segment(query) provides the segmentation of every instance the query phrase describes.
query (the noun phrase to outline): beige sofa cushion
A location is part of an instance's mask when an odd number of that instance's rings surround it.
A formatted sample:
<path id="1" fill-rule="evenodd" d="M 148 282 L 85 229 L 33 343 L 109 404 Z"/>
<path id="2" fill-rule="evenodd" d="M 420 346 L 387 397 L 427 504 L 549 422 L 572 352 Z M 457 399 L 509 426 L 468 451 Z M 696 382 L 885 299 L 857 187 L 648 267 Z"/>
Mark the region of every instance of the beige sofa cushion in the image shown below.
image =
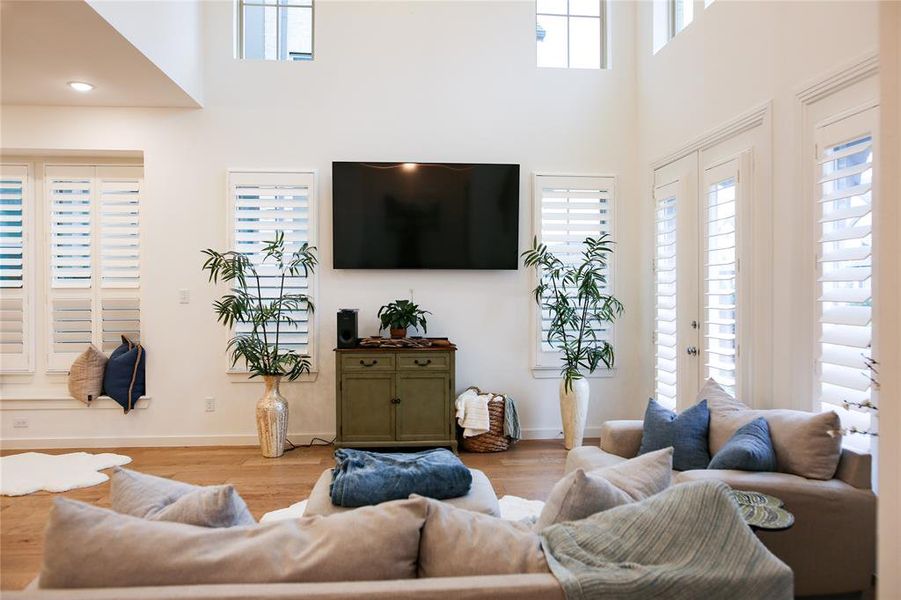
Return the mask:
<path id="1" fill-rule="evenodd" d="M 84 403 L 88 404 L 102 394 L 103 380 L 108 357 L 94 346 L 90 344 L 87 349 L 75 359 L 69 370 L 68 379 L 68 391 L 72 397 Z"/>
<path id="2" fill-rule="evenodd" d="M 499 517 L 500 511 L 498 500 L 491 482 L 483 472 L 477 469 L 470 469 L 472 476 L 472 481 L 469 494 L 461 497 L 446 499 L 442 501 L 455 507 Z M 332 479 L 332 469 L 327 469 L 321 475 L 310 494 L 304 513 L 305 516 L 328 515 L 354 510 L 352 507 L 343 507 L 332 504 L 330 492 L 330 487 Z"/>
<path id="3" fill-rule="evenodd" d="M 412 578 L 416 576 L 420 531 L 426 519 L 428 504 L 422 499 L 393 501 L 327 517 L 306 517 L 247 527 L 207 528 L 170 522 L 150 521 L 63 498 L 55 498 L 45 533 L 44 556 L 40 574 L 40 588 L 116 587 L 237 583 L 360 581 Z"/>
<path id="4" fill-rule="evenodd" d="M 444 577 L 540 573 L 550 573 L 538 535 L 526 525 L 454 507 L 443 502 L 414 495 L 410 498 L 421 498 L 428 503 L 428 515 L 421 533 L 418 573 L 418 577 Z"/>
<path id="5" fill-rule="evenodd" d="M 120 513 L 151 520 L 169 521 L 206 527 L 229 527 L 243 525 L 252 525 L 256 523 L 245 502 L 231 485 L 222 485 L 203 487 L 116 467 L 112 476 L 110 496 L 112 509 Z"/>
<path id="6" fill-rule="evenodd" d="M 536 531 L 557 523 L 582 519 L 596 513 L 621 505 L 647 498 L 669 487 L 671 482 L 673 449 L 671 447 L 648 453 L 607 467 L 586 472 L 582 469 L 577 469 L 565 476 L 553 488 L 535 526 Z"/>
<path id="7" fill-rule="evenodd" d="M 707 399 L 710 412 L 709 443 L 711 455 L 715 455 L 739 428 L 758 417 L 764 417 L 769 427 L 772 442 L 776 455 L 778 471 L 813 479 L 828 480 L 834 476 L 841 456 L 841 435 L 837 432 L 841 426 L 838 415 L 834 412 L 815 413 L 785 409 L 755 410 L 738 401 L 719 386 L 714 380 L 709 379 L 698 394 L 698 400 Z"/>

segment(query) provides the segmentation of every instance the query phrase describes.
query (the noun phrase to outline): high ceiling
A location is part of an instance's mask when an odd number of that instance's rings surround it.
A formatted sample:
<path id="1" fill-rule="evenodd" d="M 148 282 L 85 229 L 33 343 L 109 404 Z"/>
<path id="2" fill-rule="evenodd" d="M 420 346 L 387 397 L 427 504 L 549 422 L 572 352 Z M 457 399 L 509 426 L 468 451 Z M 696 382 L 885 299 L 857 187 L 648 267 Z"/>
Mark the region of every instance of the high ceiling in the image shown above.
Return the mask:
<path id="1" fill-rule="evenodd" d="M 83 0 L 36 1 L 32 0 L 1 0 L 0 5 L 0 103 L 7 105 L 119 106 L 140 107 L 198 107 L 197 103 L 118 32 Z M 95 89 L 88 93 L 77 93 L 66 84 L 70 81 L 85 81 L 94 85 Z"/>

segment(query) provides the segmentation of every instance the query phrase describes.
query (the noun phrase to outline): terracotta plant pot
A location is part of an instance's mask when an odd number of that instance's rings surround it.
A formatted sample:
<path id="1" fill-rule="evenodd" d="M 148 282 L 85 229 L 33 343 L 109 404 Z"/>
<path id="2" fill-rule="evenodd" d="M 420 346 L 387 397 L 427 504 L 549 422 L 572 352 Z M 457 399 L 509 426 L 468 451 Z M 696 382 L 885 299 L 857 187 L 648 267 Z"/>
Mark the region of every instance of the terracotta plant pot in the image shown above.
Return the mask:
<path id="1" fill-rule="evenodd" d="M 398 328 L 390 327 L 390 338 L 395 339 L 405 338 L 407 335 L 407 328 Z"/>

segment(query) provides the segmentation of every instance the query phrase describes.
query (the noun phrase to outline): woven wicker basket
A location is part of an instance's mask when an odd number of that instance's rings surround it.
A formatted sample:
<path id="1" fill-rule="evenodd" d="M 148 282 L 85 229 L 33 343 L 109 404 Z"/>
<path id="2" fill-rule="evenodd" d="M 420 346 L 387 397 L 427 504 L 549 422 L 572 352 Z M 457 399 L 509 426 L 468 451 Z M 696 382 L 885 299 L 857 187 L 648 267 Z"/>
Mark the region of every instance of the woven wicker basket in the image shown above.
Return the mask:
<path id="1" fill-rule="evenodd" d="M 496 395 L 488 402 L 489 420 L 489 431 L 473 437 L 464 437 L 462 441 L 463 449 L 470 452 L 482 453 L 506 451 L 510 445 L 510 440 L 504 434 L 505 406 L 505 396 Z"/>

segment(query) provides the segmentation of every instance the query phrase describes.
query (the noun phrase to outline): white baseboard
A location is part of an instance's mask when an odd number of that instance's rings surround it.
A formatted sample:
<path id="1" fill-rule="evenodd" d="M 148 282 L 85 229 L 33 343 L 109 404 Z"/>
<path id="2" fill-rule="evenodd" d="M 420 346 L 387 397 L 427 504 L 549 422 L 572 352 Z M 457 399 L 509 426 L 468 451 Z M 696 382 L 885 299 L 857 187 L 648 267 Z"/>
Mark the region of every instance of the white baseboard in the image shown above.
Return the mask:
<path id="1" fill-rule="evenodd" d="M 531 440 L 554 439 L 563 439 L 563 434 L 562 429 L 554 428 L 523 428 L 521 431 L 522 439 Z M 596 438 L 600 436 L 601 426 L 586 426 L 584 434 L 584 438 Z"/>
<path id="2" fill-rule="evenodd" d="M 210 434 L 204 435 L 139 436 L 60 437 L 24 438 L 0 439 L 0 449 L 45 449 L 155 447 L 208 446 L 258 446 L 258 440 L 256 434 Z M 562 439 L 562 431 L 555 428 L 523 428 L 522 433 L 523 439 L 529 440 L 550 439 Z M 314 437 L 327 440 L 334 438 L 335 433 L 306 433 L 298 432 L 289 434 L 289 438 L 292 443 L 299 445 L 309 444 Z M 600 426 L 587 426 L 583 437 L 590 438 L 599 437 Z"/>
<path id="3" fill-rule="evenodd" d="M 42 449 L 156 447 L 206 446 L 255 446 L 259 444 L 256 434 L 233 434 L 217 435 L 206 435 L 140 436 L 78 437 L 24 438 L 0 439 L 0 449 Z M 298 445 L 309 444 L 314 437 L 329 440 L 334 439 L 334 433 L 289 433 L 288 437 L 291 442 Z"/>

